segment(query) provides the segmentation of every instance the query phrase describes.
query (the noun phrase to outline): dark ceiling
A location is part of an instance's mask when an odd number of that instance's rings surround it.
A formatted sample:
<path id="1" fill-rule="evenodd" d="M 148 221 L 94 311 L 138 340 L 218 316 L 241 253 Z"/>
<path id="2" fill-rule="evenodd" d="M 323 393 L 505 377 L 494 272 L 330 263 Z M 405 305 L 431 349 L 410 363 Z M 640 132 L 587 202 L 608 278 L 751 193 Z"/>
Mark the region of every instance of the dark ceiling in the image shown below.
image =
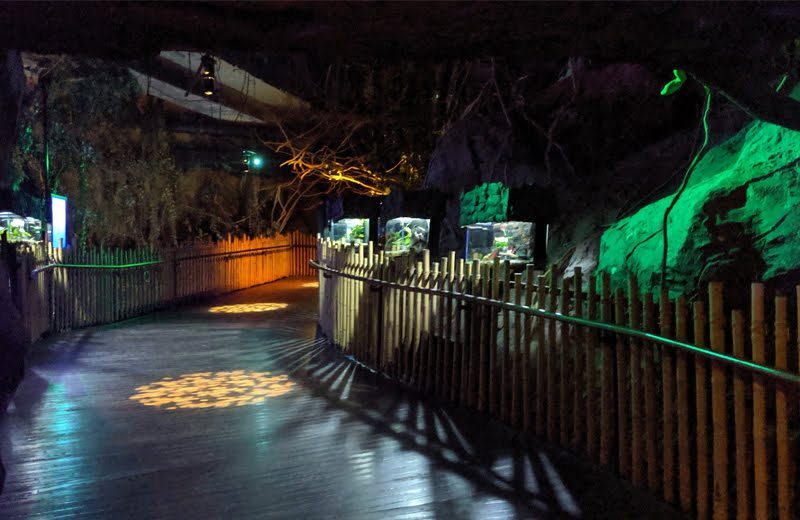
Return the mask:
<path id="1" fill-rule="evenodd" d="M 500 57 L 511 62 L 527 63 L 584 56 L 597 60 L 637 62 L 659 73 L 681 66 L 706 85 L 723 93 L 753 116 L 800 130 L 800 103 L 774 93 L 766 80 L 783 74 L 787 65 L 786 45 L 800 35 L 800 2 L 319 2 L 269 2 L 9 2 L 0 4 L 0 47 L 44 53 L 84 53 L 122 59 L 149 57 L 167 49 L 196 50 L 218 53 L 260 53 L 274 56 L 305 55 L 323 63 L 345 59 L 405 59 L 427 61 L 460 58 Z"/>

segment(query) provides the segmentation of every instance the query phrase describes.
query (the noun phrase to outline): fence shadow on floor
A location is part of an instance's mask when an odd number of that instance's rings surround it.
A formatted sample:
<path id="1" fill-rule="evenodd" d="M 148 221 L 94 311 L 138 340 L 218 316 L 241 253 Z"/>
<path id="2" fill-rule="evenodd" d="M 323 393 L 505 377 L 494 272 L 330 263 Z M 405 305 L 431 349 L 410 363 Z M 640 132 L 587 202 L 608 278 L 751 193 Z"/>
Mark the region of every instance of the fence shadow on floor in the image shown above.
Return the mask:
<path id="1" fill-rule="evenodd" d="M 619 479 L 612 473 L 589 464 L 484 414 L 438 402 L 365 367 L 318 335 L 316 339 L 287 343 L 273 349 L 272 360 L 283 366 L 291 378 L 325 400 L 328 408 L 344 411 L 350 420 L 369 425 L 376 434 L 388 436 L 399 442 L 403 449 L 419 452 L 430 462 L 430 488 L 435 495 L 437 489 L 446 489 L 450 484 L 445 477 L 449 472 L 470 483 L 473 491 L 512 504 L 515 518 L 683 518 L 680 514 Z M 437 517 L 446 518 L 455 504 L 436 500 Z M 287 434 L 300 425 L 299 417 L 296 424 L 288 423 L 283 426 Z"/>

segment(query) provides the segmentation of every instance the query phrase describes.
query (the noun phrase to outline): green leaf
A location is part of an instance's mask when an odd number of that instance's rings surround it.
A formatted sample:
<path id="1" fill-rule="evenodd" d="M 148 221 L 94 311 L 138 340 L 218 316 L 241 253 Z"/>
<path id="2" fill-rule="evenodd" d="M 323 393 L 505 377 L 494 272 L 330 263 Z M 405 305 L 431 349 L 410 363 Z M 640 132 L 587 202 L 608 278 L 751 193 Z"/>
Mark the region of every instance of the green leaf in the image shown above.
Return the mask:
<path id="1" fill-rule="evenodd" d="M 667 83 L 662 89 L 660 93 L 663 96 L 670 95 L 674 93 L 679 90 L 686 80 L 687 77 L 685 72 L 680 69 L 673 69 L 674 79 Z"/>

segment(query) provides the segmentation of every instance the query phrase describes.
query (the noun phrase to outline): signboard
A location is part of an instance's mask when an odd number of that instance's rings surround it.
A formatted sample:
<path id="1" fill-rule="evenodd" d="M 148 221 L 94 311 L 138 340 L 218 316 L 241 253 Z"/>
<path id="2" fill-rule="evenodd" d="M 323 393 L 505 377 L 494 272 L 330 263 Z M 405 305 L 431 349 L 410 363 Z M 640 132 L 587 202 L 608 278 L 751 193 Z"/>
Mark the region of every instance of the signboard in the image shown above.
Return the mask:
<path id="1" fill-rule="evenodd" d="M 52 226 L 52 244 L 54 248 L 66 247 L 68 245 L 67 236 L 67 198 L 59 195 L 51 194 Z"/>

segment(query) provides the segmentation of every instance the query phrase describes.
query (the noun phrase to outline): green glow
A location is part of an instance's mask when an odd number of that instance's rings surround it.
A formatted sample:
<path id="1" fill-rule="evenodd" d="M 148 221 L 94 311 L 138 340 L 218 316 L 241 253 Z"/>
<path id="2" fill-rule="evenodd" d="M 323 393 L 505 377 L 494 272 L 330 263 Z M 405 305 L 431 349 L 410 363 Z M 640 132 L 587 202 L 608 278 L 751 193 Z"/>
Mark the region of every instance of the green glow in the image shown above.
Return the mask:
<path id="1" fill-rule="evenodd" d="M 777 88 L 776 87 L 776 92 L 780 91 L 780 90 L 784 84 L 788 77 L 788 74 L 787 74 L 785 75 L 784 75 L 779 84 Z"/>
<path id="2" fill-rule="evenodd" d="M 669 95 L 673 94 L 682 87 L 687 78 L 686 74 L 683 70 L 679 69 L 673 69 L 674 79 L 667 83 L 662 89 L 660 93 L 662 96 Z"/>
<path id="3" fill-rule="evenodd" d="M 35 274 L 50 268 L 66 267 L 67 268 L 83 268 L 106 269 L 120 269 L 137 267 L 164 263 L 165 262 L 160 260 L 158 261 L 153 261 L 129 264 L 117 265 L 87 264 L 50 264 L 36 269 L 31 272 Z"/>
<path id="4" fill-rule="evenodd" d="M 664 214 L 662 225 L 662 233 L 663 249 L 661 269 L 661 277 L 660 282 L 662 287 L 666 287 L 666 276 L 667 264 L 668 244 L 667 227 L 669 214 L 674 207 L 687 185 L 691 173 L 700 157 L 708 144 L 709 133 L 708 129 L 707 118 L 710 109 L 711 93 L 707 86 L 705 88 L 707 96 L 705 110 L 702 119 L 704 130 L 704 140 L 700 148 L 690 164 L 684 176 L 682 183 Z"/>
<path id="5" fill-rule="evenodd" d="M 256 168 L 257 167 L 261 166 L 262 162 L 262 159 L 259 157 L 257 156 L 253 158 L 253 164 Z"/>
<path id="6" fill-rule="evenodd" d="M 507 220 L 509 189 L 499 182 L 483 184 L 466 193 L 461 194 L 459 198 L 460 204 L 460 212 L 459 225 L 464 226 L 481 222 L 502 222 Z"/>

